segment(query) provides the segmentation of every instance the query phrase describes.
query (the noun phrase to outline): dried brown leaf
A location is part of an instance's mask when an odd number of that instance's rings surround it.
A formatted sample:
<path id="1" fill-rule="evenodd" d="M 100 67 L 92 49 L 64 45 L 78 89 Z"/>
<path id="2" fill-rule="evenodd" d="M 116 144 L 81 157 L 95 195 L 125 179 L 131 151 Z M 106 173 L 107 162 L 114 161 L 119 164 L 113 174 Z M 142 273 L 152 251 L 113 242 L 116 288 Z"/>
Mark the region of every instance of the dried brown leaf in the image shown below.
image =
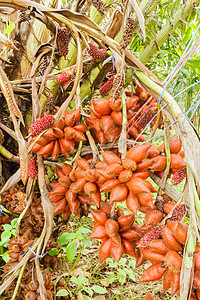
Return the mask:
<path id="1" fill-rule="evenodd" d="M 19 109 L 15 99 L 12 87 L 8 78 L 2 67 L 0 65 L 0 87 L 2 91 L 7 102 L 8 107 L 10 111 L 12 110 L 16 117 L 18 117 L 23 125 L 25 126 L 21 112 Z"/>

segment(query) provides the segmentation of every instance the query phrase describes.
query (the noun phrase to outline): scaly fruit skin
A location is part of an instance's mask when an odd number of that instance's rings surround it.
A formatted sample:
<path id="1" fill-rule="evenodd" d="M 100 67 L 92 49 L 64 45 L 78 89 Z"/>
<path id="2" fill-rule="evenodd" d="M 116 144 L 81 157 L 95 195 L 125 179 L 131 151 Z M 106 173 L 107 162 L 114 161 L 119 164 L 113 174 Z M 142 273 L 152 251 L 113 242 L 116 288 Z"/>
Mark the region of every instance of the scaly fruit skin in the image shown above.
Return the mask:
<path id="1" fill-rule="evenodd" d="M 162 267 L 161 264 L 163 263 L 158 263 L 151 265 L 145 272 L 141 278 L 140 279 L 141 282 L 146 282 L 158 280 L 163 276 L 167 269 L 166 267 Z"/>
<path id="2" fill-rule="evenodd" d="M 33 156 L 29 159 L 28 166 L 28 177 L 32 178 L 33 179 L 37 176 L 37 172 L 35 159 Z"/>
<path id="3" fill-rule="evenodd" d="M 47 129 L 53 125 L 54 121 L 55 120 L 53 115 L 46 115 L 44 116 L 38 120 L 35 121 L 34 124 L 31 125 L 28 131 L 29 135 L 36 136 L 38 135 L 46 129 Z"/>

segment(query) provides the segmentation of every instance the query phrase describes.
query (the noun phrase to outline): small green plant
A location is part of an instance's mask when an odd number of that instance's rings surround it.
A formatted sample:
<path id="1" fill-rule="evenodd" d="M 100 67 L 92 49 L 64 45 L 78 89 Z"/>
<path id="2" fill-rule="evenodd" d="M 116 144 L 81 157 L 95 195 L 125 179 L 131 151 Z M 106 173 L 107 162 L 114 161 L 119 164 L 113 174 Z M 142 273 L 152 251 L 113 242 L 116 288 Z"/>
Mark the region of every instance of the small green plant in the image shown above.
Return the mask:
<path id="1" fill-rule="evenodd" d="M 16 218 L 11 221 L 11 224 L 4 224 L 2 225 L 4 230 L 1 235 L 0 246 L 0 254 L 4 261 L 7 262 L 9 261 L 9 258 L 8 251 L 4 252 L 4 247 L 6 247 L 8 242 L 9 242 L 12 236 L 16 236 L 16 232 L 15 229 L 18 219 L 19 218 Z"/>
<path id="2" fill-rule="evenodd" d="M 108 261 L 108 267 L 114 269 L 112 273 L 109 275 L 108 280 L 110 283 L 111 284 L 116 281 L 120 283 L 122 285 L 126 282 L 126 278 L 129 277 L 134 281 L 136 280 L 133 269 L 134 270 L 136 262 L 133 258 L 129 263 L 127 260 L 128 259 L 124 257 L 120 259 L 119 263 L 113 262 L 113 260 L 109 258 Z"/>
<path id="3" fill-rule="evenodd" d="M 73 265 L 73 269 L 74 268 L 85 246 L 91 246 L 91 243 L 89 239 L 82 234 L 90 234 L 91 230 L 82 226 L 78 228 L 78 230 L 74 233 L 73 231 L 72 233 L 66 232 L 60 235 L 58 239 L 58 246 L 62 248 L 58 249 L 59 248 L 53 248 L 47 253 L 52 256 L 56 255 L 60 252 L 65 255 L 70 263 L 72 262 L 76 255 L 78 249 L 77 244 L 78 241 L 81 242 L 79 246 L 80 247 L 78 257 L 75 262 L 75 265 Z"/>
<path id="4" fill-rule="evenodd" d="M 107 290 L 105 288 L 98 285 L 95 285 L 89 286 L 90 282 L 90 279 L 88 277 L 84 276 L 80 276 L 76 277 L 72 276 L 70 280 L 70 282 L 71 282 L 77 285 L 76 289 L 76 293 L 82 292 L 82 291 L 86 292 L 91 297 L 89 297 L 85 295 L 83 295 L 84 300 L 89 300 L 93 298 L 89 298 L 92 297 L 94 292 L 99 294 L 103 294 L 107 293 Z"/>

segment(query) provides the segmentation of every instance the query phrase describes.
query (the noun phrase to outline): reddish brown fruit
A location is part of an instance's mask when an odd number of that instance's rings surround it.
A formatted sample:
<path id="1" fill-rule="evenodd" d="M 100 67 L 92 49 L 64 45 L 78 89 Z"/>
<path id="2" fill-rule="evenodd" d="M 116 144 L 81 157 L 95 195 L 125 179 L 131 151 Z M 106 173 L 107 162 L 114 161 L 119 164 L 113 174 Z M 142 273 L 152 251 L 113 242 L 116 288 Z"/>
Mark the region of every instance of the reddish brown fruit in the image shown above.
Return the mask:
<path id="1" fill-rule="evenodd" d="M 131 170 L 125 170 L 123 171 L 119 174 L 119 178 L 120 182 L 126 182 L 130 180 L 133 174 Z"/>
<path id="2" fill-rule="evenodd" d="M 136 170 L 137 166 L 136 162 L 130 159 L 126 158 L 125 161 L 124 159 L 122 164 L 124 168 L 124 169 L 134 171 Z"/>
<path id="3" fill-rule="evenodd" d="M 194 272 L 193 285 L 195 288 L 200 289 L 200 273 L 199 272 L 195 270 Z"/>
<path id="4" fill-rule="evenodd" d="M 54 209 L 55 207 L 54 213 L 56 214 L 62 212 L 65 208 L 67 204 L 67 202 L 66 198 L 64 198 L 55 203 L 53 203 Z"/>
<path id="5" fill-rule="evenodd" d="M 121 236 L 117 233 L 115 234 L 113 234 L 109 236 L 112 243 L 112 245 L 119 246 L 121 245 Z"/>
<path id="6" fill-rule="evenodd" d="M 111 116 L 109 115 L 105 115 L 107 116 L 102 116 L 100 124 L 101 126 L 101 128 L 104 132 L 105 133 L 112 129 L 115 125 L 115 124 Z"/>
<path id="7" fill-rule="evenodd" d="M 57 184 L 53 190 L 52 192 L 55 194 L 56 194 L 60 195 L 65 194 L 65 193 L 67 189 L 67 187 L 59 183 L 57 183 Z"/>
<path id="8" fill-rule="evenodd" d="M 118 218 L 118 222 L 120 226 L 120 229 L 124 227 L 126 227 L 133 224 L 135 218 L 134 214 L 129 214 L 131 215 L 122 216 Z"/>
<path id="9" fill-rule="evenodd" d="M 103 261 L 104 260 L 109 257 L 110 257 L 111 253 L 111 243 L 110 238 L 106 238 L 108 239 L 105 239 L 102 245 L 100 246 L 99 251 L 99 263 L 102 263 Z"/>
<path id="10" fill-rule="evenodd" d="M 150 145 L 152 146 L 148 149 L 147 156 L 149 158 L 151 158 L 159 155 L 161 153 L 159 151 L 155 145 Z"/>
<path id="11" fill-rule="evenodd" d="M 138 232 L 134 230 L 126 230 L 128 231 L 124 232 L 121 233 L 121 237 L 130 241 L 137 240 L 140 238 L 141 238 L 141 234 Z"/>
<path id="12" fill-rule="evenodd" d="M 117 186 L 111 191 L 110 197 L 110 201 L 113 202 L 119 202 L 123 201 L 127 198 L 128 194 L 128 189 L 126 185 L 125 184 L 121 184 Z"/>
<path id="13" fill-rule="evenodd" d="M 40 155 L 48 155 L 48 157 L 51 153 L 54 146 L 54 141 L 52 141 L 46 145 L 41 147 L 37 154 Z"/>
<path id="14" fill-rule="evenodd" d="M 147 242 L 147 246 L 151 248 L 153 250 L 157 252 L 162 254 L 166 254 L 169 249 L 166 245 L 163 240 L 159 239 L 156 239 L 152 241 L 148 243 Z"/>
<path id="15" fill-rule="evenodd" d="M 111 245 L 111 255 L 114 259 L 117 263 L 118 262 L 124 253 L 124 247 L 122 245 L 118 246 Z"/>
<path id="16" fill-rule="evenodd" d="M 163 228 L 162 229 L 162 237 L 167 246 L 173 250 L 178 252 L 182 251 L 182 246 L 176 239 L 172 232 L 166 227 L 165 227 Z"/>
<path id="17" fill-rule="evenodd" d="M 105 212 L 108 216 L 109 215 L 111 211 L 112 207 L 112 204 L 108 203 L 102 203 L 101 207 L 101 211 Z"/>
<path id="18" fill-rule="evenodd" d="M 118 179 L 110 179 L 112 180 L 108 180 L 101 186 L 100 191 L 103 192 L 109 192 L 114 189 L 114 188 L 120 184 L 120 180 Z"/>
<path id="19" fill-rule="evenodd" d="M 178 169 L 185 168 L 187 165 L 179 154 L 171 154 L 171 165 L 170 165 L 172 169 Z"/>
<path id="20" fill-rule="evenodd" d="M 71 186 L 71 190 L 74 192 L 72 193 L 77 193 L 81 192 L 87 183 L 87 182 L 88 181 L 83 178 L 79 179 L 78 179 L 73 186 L 72 188 Z"/>
<path id="21" fill-rule="evenodd" d="M 75 169 L 77 170 L 72 170 L 74 171 L 70 173 L 70 177 L 72 176 L 76 176 L 74 177 L 78 179 L 85 178 L 83 179 L 87 180 L 85 177 L 85 171 L 84 171 L 81 169 Z"/>
<path id="22" fill-rule="evenodd" d="M 95 166 L 96 169 L 105 169 L 107 167 L 107 163 L 104 161 L 99 161 Z"/>
<path id="23" fill-rule="evenodd" d="M 194 256 L 194 266 L 195 270 L 200 271 L 200 253 L 195 253 Z"/>
<path id="24" fill-rule="evenodd" d="M 71 212 L 77 215 L 79 215 L 78 209 L 80 205 L 80 201 L 79 203 L 78 199 L 74 199 L 76 200 L 72 202 L 68 202 L 68 204 L 70 208 Z"/>
<path id="25" fill-rule="evenodd" d="M 59 139 L 60 138 L 64 137 L 64 133 L 63 130 L 59 129 L 61 128 L 55 127 L 51 129 L 53 130 L 52 131 L 55 137 Z"/>
<path id="26" fill-rule="evenodd" d="M 60 152 L 60 148 L 58 140 L 55 140 L 52 152 L 51 153 L 52 159 L 55 160 L 58 156 Z"/>
<path id="27" fill-rule="evenodd" d="M 152 160 L 147 158 L 143 160 L 139 163 L 137 165 L 136 171 L 147 171 L 148 169 L 152 164 Z"/>
<path id="28" fill-rule="evenodd" d="M 52 203 L 55 203 L 62 199 L 63 199 L 63 195 L 54 194 L 52 191 L 50 194 L 49 192 L 49 197 Z"/>
<path id="29" fill-rule="evenodd" d="M 128 111 L 129 110 L 134 109 L 136 105 L 137 105 L 139 101 L 139 97 L 135 95 L 131 96 L 133 97 L 127 97 L 126 102 L 126 106 Z"/>
<path id="30" fill-rule="evenodd" d="M 165 169 L 167 160 L 166 156 L 162 155 L 159 155 L 151 159 L 152 161 L 152 165 L 150 166 L 150 170 L 153 170 L 154 172 L 158 172 L 166 170 Z"/>
<path id="31" fill-rule="evenodd" d="M 105 229 L 104 225 L 102 225 L 98 223 L 97 222 L 94 226 L 92 233 L 90 237 L 90 238 L 101 239 L 105 238 L 107 235 L 105 231 Z"/>
<path id="32" fill-rule="evenodd" d="M 43 136 L 37 141 L 37 144 L 41 145 L 42 146 L 48 145 L 47 144 L 51 141 Z M 52 140 L 55 138 L 50 139 Z"/>
<path id="33" fill-rule="evenodd" d="M 165 256 L 165 264 L 170 270 L 175 271 L 179 271 L 181 270 L 182 262 L 182 257 L 175 251 L 170 250 L 170 252 L 169 250 Z"/>
<path id="34" fill-rule="evenodd" d="M 69 157 L 69 151 L 67 151 L 60 143 L 60 151 L 64 156 Z"/>
<path id="35" fill-rule="evenodd" d="M 146 179 L 151 176 L 152 172 L 148 171 L 143 171 L 145 172 L 137 172 L 133 173 L 133 177 L 138 177 L 144 179 Z"/>
<path id="36" fill-rule="evenodd" d="M 37 143 L 36 143 L 31 150 L 31 152 L 37 152 L 43 147 Z M 30 148 L 31 146 L 34 142 L 33 140 L 29 145 Z"/>
<path id="37" fill-rule="evenodd" d="M 138 177 L 133 177 L 126 183 L 130 191 L 131 191 L 136 194 L 144 193 L 148 193 L 149 192 L 149 188 L 146 185 L 146 184 L 145 180 Z"/>
<path id="38" fill-rule="evenodd" d="M 179 289 L 180 287 L 180 272 L 172 272 L 171 275 L 171 293 L 172 297 Z"/>
<path id="39" fill-rule="evenodd" d="M 167 268 L 161 266 L 162 263 L 158 263 L 154 264 L 148 268 L 140 279 L 141 282 L 146 282 L 155 281 L 161 279 L 167 269 Z"/>
<path id="40" fill-rule="evenodd" d="M 68 189 L 66 193 L 66 197 L 69 204 L 70 201 L 71 203 L 75 201 L 76 199 L 76 193 L 75 193 L 70 189 Z"/>
<path id="41" fill-rule="evenodd" d="M 95 136 L 98 140 L 100 144 L 105 144 L 106 143 L 106 139 L 105 135 L 103 131 L 98 131 L 100 132 L 95 131 L 94 134 Z"/>
<path id="42" fill-rule="evenodd" d="M 138 197 L 139 203 L 143 206 L 153 209 L 155 208 L 155 207 L 153 203 L 153 197 L 151 193 L 149 192 L 147 193 L 141 193 L 137 195 Z"/>
<path id="43" fill-rule="evenodd" d="M 73 126 L 74 129 L 80 132 L 85 133 L 87 130 L 88 129 L 86 125 L 81 123 L 78 123 L 80 124 L 75 124 L 77 125 Z"/>
<path id="44" fill-rule="evenodd" d="M 68 175 L 64 176 L 63 177 L 59 179 L 59 183 L 61 183 L 63 185 L 68 187 L 71 183 L 71 181 Z"/>
<path id="45" fill-rule="evenodd" d="M 83 195 L 78 195 L 77 197 L 80 202 L 86 204 L 90 204 L 90 199 L 86 197 Z"/>
<path id="46" fill-rule="evenodd" d="M 150 143 L 148 143 L 141 145 L 137 145 L 129 149 L 129 150 L 126 156 L 127 159 L 131 159 L 135 161 L 137 163 L 141 161 L 145 158 L 146 158 L 148 149 L 149 149 L 151 145 Z"/>
<path id="47" fill-rule="evenodd" d="M 74 129 L 71 127 L 66 127 L 64 130 L 66 140 L 67 139 L 74 139 L 75 137 L 75 129 Z"/>
<path id="48" fill-rule="evenodd" d="M 188 227 L 188 225 L 187 224 L 178 222 L 175 227 L 174 234 L 175 238 L 182 244 L 185 245 L 187 237 Z"/>
<path id="49" fill-rule="evenodd" d="M 164 261 L 165 257 L 164 255 L 155 251 L 151 249 L 147 249 L 143 248 L 141 250 L 145 258 L 149 260 L 153 263 L 162 262 Z"/>
<path id="50" fill-rule="evenodd" d="M 168 202 L 164 204 L 163 209 L 165 214 L 169 214 L 172 209 L 173 209 L 175 205 L 176 204 L 172 202 Z"/>
<path id="51" fill-rule="evenodd" d="M 106 163 L 109 165 L 116 163 L 117 163 L 121 164 L 121 160 L 117 155 L 112 152 L 106 151 L 101 151 L 101 153 Z"/>
<path id="52" fill-rule="evenodd" d="M 101 115 L 107 115 L 111 113 L 111 109 L 109 105 L 109 101 L 103 98 L 98 98 L 100 99 L 93 99 L 92 102 L 94 108 L 97 113 Z"/>
<path id="53" fill-rule="evenodd" d="M 114 100 L 111 98 L 107 100 L 109 100 L 109 102 L 110 108 L 114 111 L 118 112 L 121 111 L 122 107 L 122 99 L 120 98 L 116 98 L 118 99 Z"/>
<path id="54" fill-rule="evenodd" d="M 140 250 L 141 249 L 137 249 L 136 247 L 136 267 L 138 267 L 142 265 L 145 261 L 146 260 L 143 254 Z"/>
<path id="55" fill-rule="evenodd" d="M 95 183 L 91 182 L 86 182 L 84 186 L 84 191 L 86 195 L 90 195 L 96 193 L 97 191 L 97 187 Z"/>
<path id="56" fill-rule="evenodd" d="M 163 290 L 166 291 L 171 287 L 171 275 L 172 271 L 168 269 L 164 274 L 163 279 Z"/>
<path id="57" fill-rule="evenodd" d="M 126 200 L 126 204 L 127 208 L 135 214 L 136 214 L 138 210 L 140 207 L 139 199 L 138 198 L 135 194 L 130 191 L 128 196 Z"/>
<path id="58" fill-rule="evenodd" d="M 90 168 L 90 165 L 87 160 L 86 160 L 82 158 L 79 158 L 75 160 L 77 164 L 79 167 L 80 168 L 85 171 Z"/>
<path id="59" fill-rule="evenodd" d="M 116 124 L 122 126 L 123 119 L 123 115 L 121 111 L 112 111 L 111 116 L 112 118 L 115 123 Z"/>
<path id="60" fill-rule="evenodd" d="M 105 230 L 106 234 L 110 236 L 114 234 L 117 234 L 119 230 L 119 226 L 118 222 L 112 219 L 108 219 L 105 224 Z"/>
<path id="61" fill-rule="evenodd" d="M 103 225 L 105 224 L 108 219 L 107 214 L 102 211 L 98 211 L 91 209 L 90 208 L 90 212 L 91 212 L 93 217 L 95 221 Z"/>
<path id="62" fill-rule="evenodd" d="M 66 219 L 70 214 L 71 213 L 69 205 L 67 205 L 65 209 L 63 211 L 63 218 Z"/>
<path id="63" fill-rule="evenodd" d="M 86 137 L 85 137 L 84 133 L 81 132 L 77 130 L 75 130 L 75 135 L 74 140 L 75 142 L 86 141 Z"/>
<path id="64" fill-rule="evenodd" d="M 101 195 L 99 189 L 97 189 L 96 193 L 94 193 L 90 194 L 91 201 L 95 204 L 98 209 L 100 206 L 101 199 Z"/>
<path id="65" fill-rule="evenodd" d="M 182 145 L 182 141 L 177 138 L 174 138 L 170 140 L 170 152 L 172 153 L 176 153 L 180 152 Z"/>
<path id="66" fill-rule="evenodd" d="M 62 139 L 59 139 L 59 142 L 62 147 L 66 150 L 69 151 L 73 151 L 74 149 L 74 141 L 69 139 L 64 138 L 60 138 Z"/>
<path id="67" fill-rule="evenodd" d="M 154 226 L 158 224 L 162 219 L 163 218 L 163 214 L 160 211 L 156 210 L 151 210 L 147 211 L 147 212 L 145 216 L 145 224 L 148 225 Z"/>
<path id="68" fill-rule="evenodd" d="M 109 176 L 115 176 L 115 177 L 119 175 L 124 169 L 122 165 L 118 163 L 113 163 L 115 164 L 109 165 L 107 166 L 105 170 L 106 170 L 106 174 Z"/>
<path id="69" fill-rule="evenodd" d="M 85 174 L 85 179 L 88 181 L 92 182 L 96 182 L 99 175 L 95 169 L 89 169 L 84 172 Z"/>
<path id="70" fill-rule="evenodd" d="M 135 257 L 135 246 L 134 242 L 124 239 L 122 239 L 122 242 L 124 247 L 125 253 L 133 257 Z"/>

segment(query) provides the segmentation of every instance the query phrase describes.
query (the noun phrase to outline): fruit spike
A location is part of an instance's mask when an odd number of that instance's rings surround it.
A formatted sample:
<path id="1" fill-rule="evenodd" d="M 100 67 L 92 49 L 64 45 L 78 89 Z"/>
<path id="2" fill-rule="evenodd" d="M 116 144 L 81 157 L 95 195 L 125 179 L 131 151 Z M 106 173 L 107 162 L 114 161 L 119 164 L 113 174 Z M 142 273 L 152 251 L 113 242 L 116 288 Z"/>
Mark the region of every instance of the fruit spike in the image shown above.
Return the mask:
<path id="1" fill-rule="evenodd" d="M 143 248 L 147 247 L 147 244 L 152 241 L 156 239 L 162 238 L 161 237 L 161 228 L 159 226 L 155 226 L 157 227 L 154 227 L 150 230 L 141 238 L 139 243 L 138 246 L 139 247 L 145 247 Z"/>
<path id="2" fill-rule="evenodd" d="M 106 13 L 106 9 L 103 1 L 101 0 L 92 0 L 92 3 L 94 6 L 100 13 L 105 15 Z"/>
<path id="3" fill-rule="evenodd" d="M 130 43 L 133 32 L 134 26 L 134 21 L 132 17 L 128 17 L 127 20 L 126 27 L 123 33 L 123 38 L 121 42 L 120 43 L 121 48 L 126 48 L 126 46 Z"/>
<path id="4" fill-rule="evenodd" d="M 62 28 L 59 28 L 58 31 L 57 42 L 59 50 L 61 56 L 65 56 L 65 58 L 68 53 L 69 36 L 69 29 L 65 27 Z"/>
<path id="5" fill-rule="evenodd" d="M 35 158 L 32 156 L 31 156 L 28 163 L 28 177 L 29 177 L 33 179 L 37 176 L 37 172 Z"/>
<path id="6" fill-rule="evenodd" d="M 107 51 L 104 49 L 100 49 L 93 43 L 88 43 L 89 47 L 87 50 L 90 56 L 91 56 L 95 59 L 103 60 L 105 59 L 107 55 Z"/>
<path id="7" fill-rule="evenodd" d="M 47 129 L 53 125 L 54 121 L 55 120 L 53 115 L 46 115 L 41 118 L 35 121 L 34 124 L 31 125 L 28 131 L 30 137 L 32 134 L 32 136 L 36 136 L 38 135 L 46 129 Z"/>
<path id="8" fill-rule="evenodd" d="M 105 95 L 110 91 L 113 86 L 114 76 L 114 75 L 112 76 L 103 84 L 99 90 L 100 95 L 104 96 Z"/>
<path id="9" fill-rule="evenodd" d="M 182 220 L 182 219 L 185 215 L 186 212 L 185 207 L 183 204 L 179 204 L 181 205 L 177 205 L 174 210 L 170 219 L 172 221 L 178 221 Z"/>
<path id="10" fill-rule="evenodd" d="M 175 173 L 173 176 L 171 181 L 172 185 L 177 185 L 181 183 L 187 176 L 187 169 L 185 168 L 183 169 L 181 169 L 176 172 Z"/>

